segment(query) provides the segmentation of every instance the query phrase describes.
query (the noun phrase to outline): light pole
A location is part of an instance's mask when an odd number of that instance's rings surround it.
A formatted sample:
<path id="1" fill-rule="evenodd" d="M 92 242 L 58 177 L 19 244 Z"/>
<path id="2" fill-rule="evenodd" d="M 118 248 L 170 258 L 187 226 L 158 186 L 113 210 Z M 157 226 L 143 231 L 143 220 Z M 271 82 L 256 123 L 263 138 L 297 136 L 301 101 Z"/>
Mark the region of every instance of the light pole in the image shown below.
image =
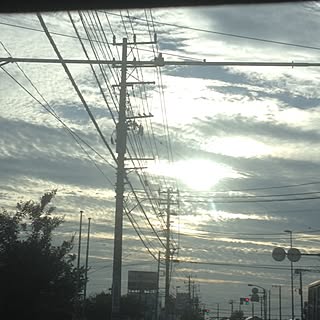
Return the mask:
<path id="1" fill-rule="evenodd" d="M 291 305 L 292 313 L 292 319 L 294 319 L 294 294 L 293 277 L 293 263 L 294 262 L 290 261 L 291 277 L 291 301 L 292 307 Z M 293 242 L 292 239 L 292 231 L 290 230 L 284 230 L 284 232 L 289 233 L 290 237 L 290 249 L 292 249 Z"/>
<path id="2" fill-rule="evenodd" d="M 282 315 L 281 300 L 281 285 L 273 285 L 271 286 L 279 289 L 279 320 L 282 320 Z"/>
<path id="3" fill-rule="evenodd" d="M 268 319 L 271 320 L 271 291 L 269 288 L 268 293 Z"/>
<path id="4" fill-rule="evenodd" d="M 252 284 L 248 284 L 248 286 L 252 287 L 256 287 L 262 289 L 263 291 L 264 309 L 264 320 L 267 320 L 267 302 L 266 293 L 266 289 L 258 285 Z"/>

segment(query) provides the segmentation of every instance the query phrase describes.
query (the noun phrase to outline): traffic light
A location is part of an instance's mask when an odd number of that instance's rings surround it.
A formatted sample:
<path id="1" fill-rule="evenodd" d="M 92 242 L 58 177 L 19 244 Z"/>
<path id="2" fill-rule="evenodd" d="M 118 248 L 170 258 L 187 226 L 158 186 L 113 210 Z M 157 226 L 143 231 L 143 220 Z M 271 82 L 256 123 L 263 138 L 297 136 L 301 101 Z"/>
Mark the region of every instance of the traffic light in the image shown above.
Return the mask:
<path id="1" fill-rule="evenodd" d="M 247 296 L 245 299 L 245 304 L 248 305 L 249 305 L 249 302 L 250 300 Z"/>

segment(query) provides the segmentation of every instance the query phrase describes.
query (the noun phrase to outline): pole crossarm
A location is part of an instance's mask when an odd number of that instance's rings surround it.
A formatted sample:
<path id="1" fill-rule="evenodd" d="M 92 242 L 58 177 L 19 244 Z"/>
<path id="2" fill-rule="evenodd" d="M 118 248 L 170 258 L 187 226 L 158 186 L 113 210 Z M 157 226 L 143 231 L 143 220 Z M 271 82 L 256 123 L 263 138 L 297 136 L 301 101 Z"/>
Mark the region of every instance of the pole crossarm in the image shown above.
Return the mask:
<path id="1" fill-rule="evenodd" d="M 138 61 L 134 60 L 130 61 L 127 61 L 127 67 L 145 67 L 168 66 L 245 66 L 288 67 L 320 67 L 320 62 L 269 62 L 247 61 L 158 61 L 157 58 L 155 60 L 145 61 Z M 109 60 L 79 59 L 68 59 L 40 58 L 0 57 L 0 62 L 5 62 L 12 63 L 17 62 L 24 63 L 41 63 L 58 64 L 62 62 L 69 64 L 102 64 L 113 65 L 116 67 L 121 67 L 122 61 L 120 60 Z"/>

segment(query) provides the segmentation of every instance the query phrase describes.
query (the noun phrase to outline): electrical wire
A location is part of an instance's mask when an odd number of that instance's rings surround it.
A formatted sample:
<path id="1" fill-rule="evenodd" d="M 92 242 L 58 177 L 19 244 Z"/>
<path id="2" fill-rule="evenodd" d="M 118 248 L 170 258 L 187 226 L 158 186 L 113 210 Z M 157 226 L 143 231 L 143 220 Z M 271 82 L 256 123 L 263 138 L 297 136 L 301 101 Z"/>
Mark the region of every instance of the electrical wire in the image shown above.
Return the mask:
<path id="1" fill-rule="evenodd" d="M 109 183 L 112 187 L 114 185 L 111 181 L 96 163 L 92 157 L 89 154 L 83 147 L 80 143 L 79 140 L 83 143 L 99 156 L 102 159 L 107 163 L 114 168 L 112 164 L 103 156 L 97 151 L 81 137 L 74 131 L 69 127 L 66 124 L 54 111 L 45 99 L 44 101 L 46 101 L 47 106 L 45 105 L 39 100 L 27 89 L 16 79 L 6 70 L 2 67 L 0 68 L 15 82 L 26 92 L 37 102 L 49 113 L 58 121 L 62 124 L 67 133 L 69 133 L 71 136 L 76 142 L 81 149 L 87 156 L 97 169 L 104 177 Z M 31 81 L 29 77 L 29 81 Z M 21 70 L 23 73 L 22 69 Z M 25 75 L 27 78 L 26 74 Z"/>
<path id="2" fill-rule="evenodd" d="M 64 61 L 52 37 L 49 32 L 47 27 L 40 13 L 37 13 L 37 16 L 40 22 L 40 23 L 44 30 L 46 35 L 61 63 L 69 79 L 78 95 L 90 118 L 95 127 L 95 128 L 111 155 L 114 161 L 117 163 L 117 160 L 111 148 L 105 138 L 100 128 L 93 115 L 84 98 L 70 72 L 69 69 Z"/>
<path id="3" fill-rule="evenodd" d="M 137 20 L 147 22 L 151 22 L 154 24 L 169 26 L 181 29 L 185 29 L 189 30 L 202 32 L 212 34 L 243 39 L 256 41 L 275 44 L 280 45 L 295 47 L 308 49 L 315 50 L 320 50 L 320 47 L 304 45 L 302 44 L 298 44 L 281 41 L 278 41 L 269 39 L 265 39 L 258 37 L 254 37 L 242 35 L 231 33 L 222 32 L 199 28 L 182 25 L 170 23 L 161 22 L 154 19 L 151 20 L 151 21 L 141 18 L 135 16 L 131 16 L 131 18 Z M 118 14 L 109 12 L 106 12 L 111 15 L 118 16 Z"/>

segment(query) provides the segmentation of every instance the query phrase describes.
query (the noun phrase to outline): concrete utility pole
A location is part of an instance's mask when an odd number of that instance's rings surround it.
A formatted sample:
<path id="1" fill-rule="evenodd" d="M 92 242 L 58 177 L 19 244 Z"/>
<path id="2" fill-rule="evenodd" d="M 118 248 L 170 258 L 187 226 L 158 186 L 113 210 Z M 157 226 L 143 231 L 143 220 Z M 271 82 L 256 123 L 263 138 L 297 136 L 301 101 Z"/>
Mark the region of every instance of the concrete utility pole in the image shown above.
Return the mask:
<path id="1" fill-rule="evenodd" d="M 279 289 L 279 320 L 282 320 L 282 313 L 281 298 L 281 285 L 272 285 L 272 287 L 275 287 Z"/>
<path id="2" fill-rule="evenodd" d="M 170 288 L 170 222 L 171 194 L 172 190 L 168 187 L 167 194 L 167 206 L 166 211 L 167 215 L 166 224 L 166 250 L 165 275 L 165 319 L 168 319 L 169 313 Z"/>
<path id="3" fill-rule="evenodd" d="M 127 56 L 127 39 L 123 37 L 122 50 L 121 79 L 120 88 L 119 113 L 118 122 L 116 126 L 117 138 L 116 151 L 118 155 L 117 160 L 117 170 L 116 193 L 116 206 L 115 217 L 114 240 L 113 265 L 112 288 L 112 310 L 111 319 L 116 320 L 120 319 L 121 282 L 122 262 L 122 241 L 123 219 L 123 209 L 124 187 L 125 170 L 124 165 L 126 149 L 127 128 L 126 119 L 126 92 Z"/>
<path id="4" fill-rule="evenodd" d="M 233 306 L 234 300 L 230 300 L 229 302 L 231 306 L 231 316 L 233 313 Z"/>
<path id="5" fill-rule="evenodd" d="M 159 291 L 160 269 L 161 255 L 160 257 L 161 253 L 159 250 L 158 255 L 158 260 L 157 277 L 157 288 L 155 302 L 155 320 L 158 320 L 158 313 L 159 297 Z"/>
<path id="6" fill-rule="evenodd" d="M 193 310 L 194 302 L 194 281 L 191 281 L 191 277 L 189 274 L 187 283 L 188 289 L 188 296 L 190 312 Z M 193 286 L 191 291 L 191 285 Z M 191 292 L 192 290 L 192 294 Z"/>
<path id="7" fill-rule="evenodd" d="M 291 279 L 291 307 L 292 319 L 294 319 L 294 310 L 295 306 L 294 303 L 294 292 L 293 275 L 294 271 L 293 270 L 293 263 L 290 259 L 290 263 Z M 290 237 L 290 248 L 291 250 L 293 246 L 292 231 L 292 230 L 286 230 L 283 232 L 289 233 Z"/>
<path id="8" fill-rule="evenodd" d="M 300 300 L 301 316 L 301 320 L 305 319 L 304 318 L 303 305 L 303 294 L 302 279 L 302 271 L 300 271 L 299 275 L 300 285 L 299 292 L 300 296 Z"/>
<path id="9" fill-rule="evenodd" d="M 170 242 L 171 234 L 170 228 L 171 224 L 171 215 L 173 214 L 171 211 L 171 205 L 176 203 L 178 202 L 173 199 L 173 195 L 177 194 L 178 196 L 179 192 L 180 191 L 175 191 L 171 188 L 169 188 L 165 191 L 160 191 L 159 189 L 159 195 L 161 194 L 165 194 L 166 198 L 162 200 L 166 207 L 165 212 L 166 210 L 166 239 L 165 250 L 166 248 L 165 255 L 165 317 L 167 320 L 169 316 L 170 296 L 170 271 L 171 257 L 173 253 L 171 251 L 171 240 Z"/>
<path id="10" fill-rule="evenodd" d="M 304 313 L 303 296 L 303 290 L 302 273 L 305 272 L 309 272 L 313 270 L 301 269 L 295 269 L 295 274 L 299 274 L 299 284 L 300 284 L 299 288 L 300 300 L 301 316 L 301 320 L 304 320 Z M 314 272 L 318 272 L 320 271 L 316 271 Z"/>
<path id="11" fill-rule="evenodd" d="M 80 265 L 81 247 L 82 230 L 82 226 L 83 212 L 84 211 L 80 210 L 79 233 L 78 238 L 78 245 L 77 264 L 77 284 L 76 282 L 77 288 L 77 298 L 75 302 L 74 307 L 75 316 L 77 317 L 81 316 L 79 315 L 80 309 L 80 299 L 82 298 L 80 294 L 79 296 L 80 284 Z"/>
<path id="12" fill-rule="evenodd" d="M 80 262 L 81 248 L 81 244 L 82 228 L 82 224 L 83 212 L 84 211 L 80 210 L 80 217 L 79 230 L 78 243 L 78 247 L 77 264 L 77 287 L 78 291 L 80 287 Z"/>
<path id="13" fill-rule="evenodd" d="M 90 226 L 91 218 L 88 218 L 88 223 L 87 240 L 86 254 L 85 269 L 85 283 L 83 299 L 85 304 L 87 290 L 88 274 L 88 261 L 89 251 L 90 233 Z"/>
<path id="14" fill-rule="evenodd" d="M 116 320 L 120 319 L 121 280 L 122 266 L 122 242 L 123 220 L 123 216 L 124 208 L 123 204 L 124 196 L 124 181 L 126 177 L 125 164 L 126 145 L 128 125 L 127 120 L 134 118 L 150 117 L 148 116 L 143 116 L 127 117 L 126 112 L 126 106 L 127 86 L 135 84 L 134 82 L 130 83 L 127 82 L 127 69 L 128 65 L 127 60 L 127 50 L 128 44 L 132 45 L 143 44 L 153 44 L 156 42 L 137 42 L 134 36 L 134 42 L 128 43 L 127 38 L 123 38 L 122 43 L 116 43 L 114 38 L 113 44 L 122 46 L 121 74 L 120 91 L 118 124 L 117 122 L 116 127 L 117 143 L 116 141 L 117 165 L 116 198 L 115 222 L 114 235 L 113 271 L 112 282 L 112 308 L 111 319 Z M 137 84 L 142 84 L 145 82 L 137 82 Z"/>

